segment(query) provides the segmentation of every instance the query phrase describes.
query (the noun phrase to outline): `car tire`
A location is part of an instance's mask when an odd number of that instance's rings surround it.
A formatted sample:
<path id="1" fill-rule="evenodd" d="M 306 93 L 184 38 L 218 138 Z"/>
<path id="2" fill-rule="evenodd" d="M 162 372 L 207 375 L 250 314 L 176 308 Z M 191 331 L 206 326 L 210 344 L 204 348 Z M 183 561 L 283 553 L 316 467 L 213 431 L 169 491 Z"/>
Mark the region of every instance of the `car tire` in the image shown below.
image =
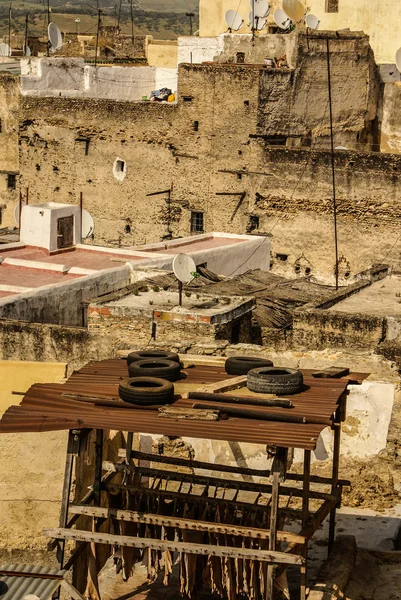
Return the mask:
<path id="1" fill-rule="evenodd" d="M 263 367 L 269 367 L 273 366 L 273 362 L 267 359 L 252 357 L 239 356 L 237 357 L 232 357 L 228 358 L 225 362 L 225 369 L 226 373 L 234 375 L 245 375 L 252 369 Z"/>
<path id="2" fill-rule="evenodd" d="M 172 352 L 155 350 L 149 349 L 151 350 L 145 350 L 134 352 L 127 355 L 127 361 L 128 367 L 131 363 L 146 359 L 150 359 L 152 360 L 161 358 L 167 360 L 176 362 L 180 364 L 180 360 L 178 354 Z"/>
<path id="3" fill-rule="evenodd" d="M 164 379 L 170 381 L 175 381 L 180 378 L 181 365 L 176 362 L 164 359 L 144 359 L 139 361 L 134 362 L 129 365 L 128 370 L 130 377 L 155 377 Z"/>
<path id="4" fill-rule="evenodd" d="M 118 391 L 121 399 L 126 402 L 133 404 L 146 406 L 167 404 L 173 402 L 174 398 L 174 385 L 170 382 L 163 379 L 151 377 L 136 377 L 123 379 L 120 383 Z"/>
<path id="5" fill-rule="evenodd" d="M 247 386 L 249 390 L 258 393 L 264 393 L 280 395 L 289 395 L 297 393 L 301 391 L 303 386 L 303 376 L 301 372 L 293 369 L 276 367 L 264 367 L 254 369 L 248 372 L 247 379 Z"/>

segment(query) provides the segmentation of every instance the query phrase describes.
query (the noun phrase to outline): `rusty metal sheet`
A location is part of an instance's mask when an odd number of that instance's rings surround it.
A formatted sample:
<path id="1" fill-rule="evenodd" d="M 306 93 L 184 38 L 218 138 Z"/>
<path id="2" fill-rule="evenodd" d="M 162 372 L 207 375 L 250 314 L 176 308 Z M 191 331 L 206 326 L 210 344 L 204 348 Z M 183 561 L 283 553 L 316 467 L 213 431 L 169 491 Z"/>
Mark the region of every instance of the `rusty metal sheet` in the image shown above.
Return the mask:
<path id="1" fill-rule="evenodd" d="M 12 406 L 4 414 L 0 422 L 0 433 L 15 432 L 64 430 L 75 428 L 96 428 L 198 438 L 273 445 L 309 449 L 313 450 L 324 424 L 299 424 L 237 418 L 214 422 L 190 421 L 176 421 L 158 418 L 158 411 L 99 406 L 67 397 L 62 394 L 79 394 L 109 398 L 117 397 L 119 380 L 128 375 L 126 362 L 121 359 L 112 359 L 89 364 L 77 371 L 63 384 L 36 384 L 29 389 L 19 406 Z M 335 380 L 316 380 L 311 375 L 311 371 L 304 371 L 304 391 L 291 396 L 294 406 L 290 414 L 320 417 L 327 422 L 336 410 L 340 396 L 346 389 L 349 377 Z M 206 384 L 229 378 L 223 367 L 207 366 L 196 366 L 183 370 L 186 376 L 185 383 Z M 285 409 L 268 407 L 260 409 L 282 413 Z M 179 399 L 177 405 L 188 406 L 191 400 Z M 354 379 L 361 378 L 362 374 L 352 374 Z M 179 392 L 180 382 L 176 383 L 176 391 Z"/>

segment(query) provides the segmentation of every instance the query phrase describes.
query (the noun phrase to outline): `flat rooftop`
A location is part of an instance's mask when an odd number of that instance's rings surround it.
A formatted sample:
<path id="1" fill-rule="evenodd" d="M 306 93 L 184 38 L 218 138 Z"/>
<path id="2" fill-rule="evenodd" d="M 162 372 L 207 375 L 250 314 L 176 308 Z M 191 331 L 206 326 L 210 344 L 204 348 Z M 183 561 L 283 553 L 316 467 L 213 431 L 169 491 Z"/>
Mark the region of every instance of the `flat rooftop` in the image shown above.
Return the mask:
<path id="1" fill-rule="evenodd" d="M 180 242 L 180 240 L 163 244 L 157 244 L 145 247 L 141 251 L 169 254 L 188 253 L 226 246 L 233 245 L 247 241 L 246 239 L 231 237 L 208 236 L 200 239 L 194 236 L 193 241 Z"/>
<path id="2" fill-rule="evenodd" d="M 351 314 L 363 313 L 382 317 L 386 316 L 401 317 L 401 276 L 392 276 L 373 283 L 356 294 L 334 305 L 329 311 L 334 312 L 341 312 Z"/>

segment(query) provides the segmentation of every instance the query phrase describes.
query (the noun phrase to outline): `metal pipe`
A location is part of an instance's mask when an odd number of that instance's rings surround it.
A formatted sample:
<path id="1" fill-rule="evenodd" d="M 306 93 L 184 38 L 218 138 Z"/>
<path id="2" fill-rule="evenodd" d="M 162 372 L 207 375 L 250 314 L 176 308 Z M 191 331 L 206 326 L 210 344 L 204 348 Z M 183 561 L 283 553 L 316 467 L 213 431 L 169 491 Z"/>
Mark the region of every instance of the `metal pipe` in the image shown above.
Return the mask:
<path id="1" fill-rule="evenodd" d="M 80 195 L 80 234 L 81 244 L 83 239 L 82 233 L 83 227 L 83 194 L 81 190 Z"/>
<path id="2" fill-rule="evenodd" d="M 333 122 L 332 97 L 331 88 L 330 50 L 329 38 L 326 38 L 327 54 L 327 63 L 328 85 L 330 120 L 331 155 L 332 179 L 333 201 L 334 232 L 335 246 L 335 270 L 336 290 L 338 290 L 339 284 L 338 251 L 337 213 L 336 187 L 335 172 L 335 160 L 334 145 Z"/>

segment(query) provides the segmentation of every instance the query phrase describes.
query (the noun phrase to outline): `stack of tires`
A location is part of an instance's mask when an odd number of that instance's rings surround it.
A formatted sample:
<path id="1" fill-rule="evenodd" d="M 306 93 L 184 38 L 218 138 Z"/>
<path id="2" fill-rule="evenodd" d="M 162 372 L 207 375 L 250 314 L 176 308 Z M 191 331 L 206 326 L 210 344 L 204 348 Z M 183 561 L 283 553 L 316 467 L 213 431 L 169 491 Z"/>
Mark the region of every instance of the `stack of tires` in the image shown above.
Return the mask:
<path id="1" fill-rule="evenodd" d="M 132 353 L 128 355 L 127 359 L 129 378 L 122 380 L 119 386 L 119 395 L 122 400 L 134 404 L 142 406 L 160 405 L 172 403 L 174 399 L 174 387 L 173 382 L 180 378 L 181 374 L 181 365 L 178 354 L 163 351 L 145 350 Z"/>
<path id="2" fill-rule="evenodd" d="M 225 370 L 228 374 L 235 375 L 247 375 L 247 386 L 249 390 L 258 393 L 262 393 L 278 395 L 290 395 L 302 391 L 303 385 L 303 376 L 301 372 L 293 369 L 274 367 L 272 361 L 256 357 L 239 356 L 228 358 L 225 363 Z"/>

